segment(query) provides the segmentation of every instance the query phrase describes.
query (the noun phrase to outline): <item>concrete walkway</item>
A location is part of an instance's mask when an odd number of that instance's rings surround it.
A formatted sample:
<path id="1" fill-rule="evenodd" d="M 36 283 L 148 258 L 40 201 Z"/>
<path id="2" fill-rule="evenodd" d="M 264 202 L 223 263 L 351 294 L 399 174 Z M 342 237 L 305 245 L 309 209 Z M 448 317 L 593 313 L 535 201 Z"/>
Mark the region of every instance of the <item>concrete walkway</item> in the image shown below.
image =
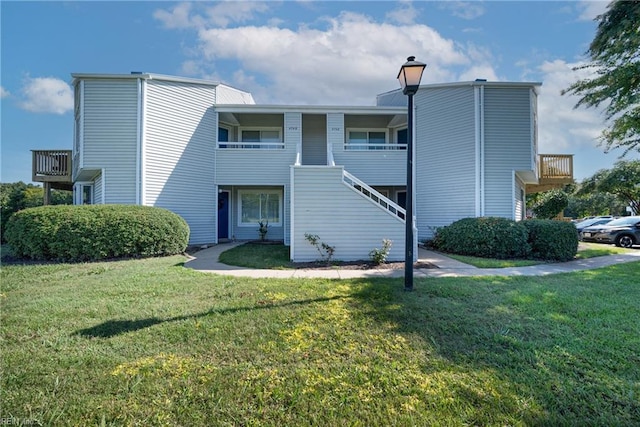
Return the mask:
<path id="1" fill-rule="evenodd" d="M 418 254 L 419 260 L 431 263 L 439 267 L 428 269 L 414 269 L 414 278 L 431 277 L 497 276 L 538 276 L 599 268 L 615 264 L 636 261 L 640 261 L 640 250 L 636 250 L 632 253 L 605 256 L 559 263 L 552 263 L 523 267 L 495 268 L 481 269 L 455 260 L 435 252 L 419 248 Z M 321 278 L 338 279 L 388 277 L 404 277 L 404 270 L 380 269 L 361 270 L 343 269 L 337 267 L 330 269 L 295 269 L 285 270 L 253 269 L 222 264 L 218 260 L 219 254 L 245 242 L 235 242 L 216 245 L 195 253 L 190 260 L 185 263 L 185 267 L 204 272 L 241 277 L 266 278 Z"/>

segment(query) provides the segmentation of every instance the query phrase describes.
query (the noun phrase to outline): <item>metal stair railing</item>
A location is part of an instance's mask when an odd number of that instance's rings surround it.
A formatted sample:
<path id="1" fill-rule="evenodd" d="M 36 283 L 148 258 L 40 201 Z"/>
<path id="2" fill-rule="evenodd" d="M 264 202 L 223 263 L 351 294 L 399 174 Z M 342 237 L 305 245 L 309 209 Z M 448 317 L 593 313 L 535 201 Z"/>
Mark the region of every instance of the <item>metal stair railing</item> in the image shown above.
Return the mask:
<path id="1" fill-rule="evenodd" d="M 342 179 L 343 183 L 366 198 L 370 200 L 375 204 L 393 216 L 404 222 L 406 217 L 406 211 L 400 206 L 360 180 L 348 172 L 343 170 Z"/>

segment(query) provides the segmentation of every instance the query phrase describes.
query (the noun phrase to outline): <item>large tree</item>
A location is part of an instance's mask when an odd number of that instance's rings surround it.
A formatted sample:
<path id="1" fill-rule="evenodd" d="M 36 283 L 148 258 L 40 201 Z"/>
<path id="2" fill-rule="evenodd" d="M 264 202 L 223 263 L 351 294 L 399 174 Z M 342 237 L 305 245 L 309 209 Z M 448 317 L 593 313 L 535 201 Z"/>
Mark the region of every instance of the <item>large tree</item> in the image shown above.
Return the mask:
<path id="1" fill-rule="evenodd" d="M 587 54 L 591 59 L 590 63 L 573 69 L 594 69 L 595 77 L 578 81 L 562 91 L 563 95 L 568 93 L 581 97 L 575 106 L 597 107 L 602 104 L 609 127 L 601 134 L 601 143 L 605 148 L 605 152 L 615 148 L 624 149 L 622 157 L 633 151 L 640 151 L 640 0 L 614 0 L 609 4 L 606 12 L 596 18 L 599 23 L 595 37 L 589 47 Z"/>
<path id="2" fill-rule="evenodd" d="M 611 170 L 601 170 L 597 172 L 592 176 L 586 179 L 580 184 L 580 188 L 576 195 L 583 195 L 591 193 L 598 192 L 613 194 L 630 207 L 636 215 L 640 214 L 640 160 L 632 161 L 618 161 Z"/>

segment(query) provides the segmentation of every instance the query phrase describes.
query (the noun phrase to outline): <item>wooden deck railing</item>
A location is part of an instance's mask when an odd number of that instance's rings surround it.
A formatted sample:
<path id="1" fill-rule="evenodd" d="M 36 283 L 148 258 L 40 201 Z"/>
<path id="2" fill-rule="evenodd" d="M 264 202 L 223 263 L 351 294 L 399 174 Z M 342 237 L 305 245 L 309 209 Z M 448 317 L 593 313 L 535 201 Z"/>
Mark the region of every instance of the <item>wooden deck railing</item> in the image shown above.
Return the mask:
<path id="1" fill-rule="evenodd" d="M 32 150 L 32 180 L 35 182 L 71 182 L 72 164 L 71 160 L 72 154 L 71 150 Z"/>
<path id="2" fill-rule="evenodd" d="M 568 179 L 573 179 L 573 155 L 549 154 L 539 154 L 539 176 L 540 180 L 557 179 L 563 180 Z"/>

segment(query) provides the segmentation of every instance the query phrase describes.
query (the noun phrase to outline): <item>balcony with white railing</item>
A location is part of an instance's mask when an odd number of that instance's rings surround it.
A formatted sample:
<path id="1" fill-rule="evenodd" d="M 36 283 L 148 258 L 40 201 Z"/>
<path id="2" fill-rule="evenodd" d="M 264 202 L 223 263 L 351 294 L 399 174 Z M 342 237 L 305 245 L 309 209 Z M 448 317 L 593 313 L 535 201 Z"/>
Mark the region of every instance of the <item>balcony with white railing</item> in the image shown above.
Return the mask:
<path id="1" fill-rule="evenodd" d="M 333 144 L 332 153 L 335 164 L 343 167 L 370 185 L 406 185 L 406 159 L 407 153 L 406 144 L 390 143 L 348 143 L 342 144 Z"/>
<path id="2" fill-rule="evenodd" d="M 296 145 L 277 142 L 220 141 L 216 143 L 215 160 L 216 183 L 221 184 L 252 184 L 259 183 L 281 185 L 289 180 L 289 168 L 296 162 Z"/>

